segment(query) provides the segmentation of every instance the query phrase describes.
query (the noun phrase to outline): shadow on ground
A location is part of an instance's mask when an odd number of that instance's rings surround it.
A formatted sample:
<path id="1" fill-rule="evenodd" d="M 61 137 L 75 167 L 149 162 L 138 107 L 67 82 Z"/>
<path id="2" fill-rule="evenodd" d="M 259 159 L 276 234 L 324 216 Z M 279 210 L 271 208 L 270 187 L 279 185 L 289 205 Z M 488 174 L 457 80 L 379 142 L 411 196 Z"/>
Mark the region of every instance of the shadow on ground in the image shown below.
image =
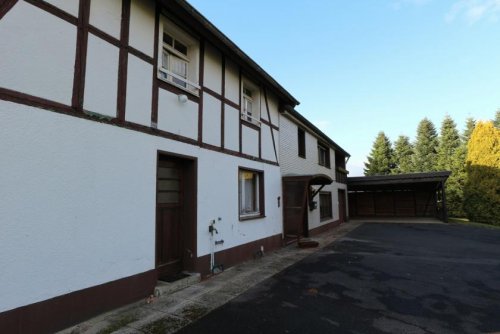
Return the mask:
<path id="1" fill-rule="evenodd" d="M 456 225 L 432 224 L 378 224 L 364 224 L 343 238 L 260 284 L 180 331 L 179 333 L 321 333 L 470 333 L 500 331 L 500 231 Z"/>

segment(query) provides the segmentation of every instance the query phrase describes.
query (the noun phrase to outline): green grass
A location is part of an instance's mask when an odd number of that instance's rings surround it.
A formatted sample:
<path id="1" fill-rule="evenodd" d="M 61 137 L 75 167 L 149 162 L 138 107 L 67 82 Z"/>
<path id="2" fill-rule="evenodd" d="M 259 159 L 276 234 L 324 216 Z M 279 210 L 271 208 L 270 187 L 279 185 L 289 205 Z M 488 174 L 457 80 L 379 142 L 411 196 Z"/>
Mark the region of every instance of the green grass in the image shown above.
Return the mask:
<path id="1" fill-rule="evenodd" d="M 450 218 L 448 219 L 449 223 L 453 223 L 462 224 L 464 225 L 478 227 L 490 229 L 500 229 L 500 227 L 499 225 L 495 225 L 482 223 L 472 222 L 465 218 Z"/>

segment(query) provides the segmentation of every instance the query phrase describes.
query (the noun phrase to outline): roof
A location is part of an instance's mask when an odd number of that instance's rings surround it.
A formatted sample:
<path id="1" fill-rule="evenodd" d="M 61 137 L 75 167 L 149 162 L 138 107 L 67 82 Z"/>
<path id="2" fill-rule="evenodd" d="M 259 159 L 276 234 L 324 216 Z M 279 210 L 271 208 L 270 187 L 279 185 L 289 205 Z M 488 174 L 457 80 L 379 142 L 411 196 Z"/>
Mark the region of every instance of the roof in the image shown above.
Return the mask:
<path id="1" fill-rule="evenodd" d="M 324 141 L 334 148 L 337 151 L 343 153 L 346 157 L 350 157 L 350 154 L 341 147 L 325 134 L 318 128 L 302 115 L 297 111 L 293 109 L 290 109 L 283 111 L 286 115 L 287 114 L 308 128 Z"/>
<path id="2" fill-rule="evenodd" d="M 348 177 L 347 180 L 348 190 L 357 190 L 369 188 L 383 187 L 391 185 L 396 187 L 400 186 L 418 184 L 434 184 L 444 182 L 451 175 L 451 171 L 436 171 L 438 172 L 417 173 L 413 173 L 393 175 L 383 175 L 359 177 Z"/>
<path id="3" fill-rule="evenodd" d="M 164 7 L 170 9 L 181 18 L 189 22 L 192 27 L 201 35 L 218 47 L 234 61 L 239 64 L 248 71 L 256 75 L 269 86 L 280 99 L 293 106 L 298 105 L 299 101 L 297 100 L 274 79 L 224 34 L 190 4 L 184 0 L 176 0 L 172 1 L 162 0 L 156 0 Z"/>

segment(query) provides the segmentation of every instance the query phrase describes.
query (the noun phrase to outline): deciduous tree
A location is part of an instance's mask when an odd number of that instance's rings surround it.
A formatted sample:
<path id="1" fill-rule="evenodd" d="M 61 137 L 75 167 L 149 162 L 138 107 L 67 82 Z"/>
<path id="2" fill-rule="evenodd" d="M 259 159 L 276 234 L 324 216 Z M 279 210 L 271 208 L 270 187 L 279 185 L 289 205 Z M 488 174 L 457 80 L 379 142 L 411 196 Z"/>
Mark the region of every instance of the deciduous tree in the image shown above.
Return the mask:
<path id="1" fill-rule="evenodd" d="M 466 159 L 467 182 L 464 189 L 464 208 L 469 219 L 474 221 L 500 225 L 500 130 L 491 122 L 479 122 L 474 129 L 468 142 L 467 161 Z"/>

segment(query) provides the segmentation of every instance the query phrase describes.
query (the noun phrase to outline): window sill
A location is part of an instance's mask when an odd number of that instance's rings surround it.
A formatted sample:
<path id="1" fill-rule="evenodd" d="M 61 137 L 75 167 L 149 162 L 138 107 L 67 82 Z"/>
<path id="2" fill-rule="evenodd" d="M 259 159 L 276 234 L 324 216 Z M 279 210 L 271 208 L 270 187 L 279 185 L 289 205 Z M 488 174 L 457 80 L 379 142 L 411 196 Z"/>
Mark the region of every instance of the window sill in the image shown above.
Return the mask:
<path id="1" fill-rule="evenodd" d="M 174 87 L 174 88 L 185 92 L 188 93 L 197 98 L 199 98 L 200 94 L 200 89 L 189 89 L 164 78 L 159 74 L 157 76 L 157 80 L 161 81 L 160 82 L 168 85 Z"/>
<path id="2" fill-rule="evenodd" d="M 320 218 L 320 222 L 324 223 L 323 222 L 333 221 L 333 217 L 323 217 L 325 218 Z"/>
<path id="3" fill-rule="evenodd" d="M 253 220 L 267 217 L 263 214 L 258 213 L 260 214 L 250 215 L 240 215 L 239 217 L 239 221 L 244 221 Z"/>
<path id="4" fill-rule="evenodd" d="M 332 169 L 330 168 L 332 167 L 328 166 L 318 163 L 318 165 L 328 169 Z"/>
<path id="5" fill-rule="evenodd" d="M 260 125 L 257 124 L 253 122 L 247 120 L 243 118 L 241 118 L 242 125 L 243 124 L 244 124 L 249 127 L 254 128 L 256 130 L 260 130 Z"/>
<path id="6" fill-rule="evenodd" d="M 305 159 L 306 159 L 306 156 L 304 155 L 300 155 L 299 153 L 298 157 Z"/>

